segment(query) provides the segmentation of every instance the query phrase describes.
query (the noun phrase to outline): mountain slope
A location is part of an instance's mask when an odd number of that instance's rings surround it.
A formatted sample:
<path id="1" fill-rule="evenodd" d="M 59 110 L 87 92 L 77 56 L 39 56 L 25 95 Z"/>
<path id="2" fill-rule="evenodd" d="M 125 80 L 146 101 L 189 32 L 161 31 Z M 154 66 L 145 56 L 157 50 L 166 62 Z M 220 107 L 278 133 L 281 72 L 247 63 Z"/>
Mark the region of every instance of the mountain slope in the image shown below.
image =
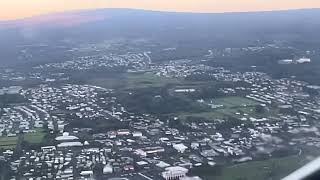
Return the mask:
<path id="1" fill-rule="evenodd" d="M 125 36 L 129 35 L 142 36 L 148 35 L 151 36 L 163 35 L 163 31 L 168 35 L 183 32 L 187 33 L 191 36 L 206 36 L 210 37 L 236 34 L 251 33 L 257 34 L 280 33 L 306 33 L 315 32 L 320 26 L 318 19 L 320 16 L 320 10 L 316 9 L 267 12 L 243 13 L 221 13 L 216 14 L 202 13 L 175 13 L 125 9 L 100 9 L 98 10 L 91 10 L 52 14 L 8 22 L 0 22 L 0 27 L 4 32 L 8 29 L 18 31 L 23 39 L 23 31 L 34 31 L 34 36 L 46 39 L 48 34 L 52 33 L 51 31 L 58 31 L 61 37 L 66 36 L 76 36 L 80 33 L 104 33 L 99 35 L 108 37 L 107 34 L 114 33 L 118 36 Z M 93 34 L 85 34 L 90 36 Z"/>
<path id="2" fill-rule="evenodd" d="M 133 39 L 143 38 L 152 40 L 156 42 L 168 44 L 175 46 L 183 45 L 185 46 L 202 47 L 218 46 L 225 47 L 235 47 L 250 43 L 257 40 L 282 40 L 294 43 L 304 43 L 312 46 L 320 44 L 318 43 L 320 28 L 320 9 L 314 9 L 266 12 L 242 13 L 183 13 L 163 12 L 139 10 L 127 9 L 99 9 L 95 10 L 78 11 L 52 14 L 23 19 L 14 21 L 0 22 L 0 55 L 11 53 L 17 45 L 35 43 L 41 43 L 54 44 L 62 40 L 69 39 L 79 43 L 85 42 L 86 43 L 118 38 Z"/>

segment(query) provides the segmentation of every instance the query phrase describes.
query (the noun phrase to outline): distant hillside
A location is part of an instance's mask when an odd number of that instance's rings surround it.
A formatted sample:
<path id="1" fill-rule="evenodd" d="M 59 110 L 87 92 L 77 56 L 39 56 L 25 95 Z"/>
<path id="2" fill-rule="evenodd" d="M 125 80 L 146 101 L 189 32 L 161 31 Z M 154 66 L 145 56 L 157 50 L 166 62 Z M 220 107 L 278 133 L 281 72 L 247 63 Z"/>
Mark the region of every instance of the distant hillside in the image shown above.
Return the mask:
<path id="1" fill-rule="evenodd" d="M 237 13 L 178 13 L 123 9 L 100 9 L 94 10 L 78 11 L 45 15 L 13 21 L 0 22 L 0 62 L 8 58 L 13 59 L 16 45 L 35 43 L 43 43 L 54 44 L 65 39 L 69 39 L 79 42 L 95 42 L 107 39 L 118 38 L 144 38 L 153 40 L 157 42 L 175 45 L 186 45 L 195 47 L 238 46 L 249 43 L 256 40 L 285 40 L 297 44 L 301 43 L 305 46 L 319 46 L 320 19 L 320 9 L 295 10 L 267 12 Z"/>

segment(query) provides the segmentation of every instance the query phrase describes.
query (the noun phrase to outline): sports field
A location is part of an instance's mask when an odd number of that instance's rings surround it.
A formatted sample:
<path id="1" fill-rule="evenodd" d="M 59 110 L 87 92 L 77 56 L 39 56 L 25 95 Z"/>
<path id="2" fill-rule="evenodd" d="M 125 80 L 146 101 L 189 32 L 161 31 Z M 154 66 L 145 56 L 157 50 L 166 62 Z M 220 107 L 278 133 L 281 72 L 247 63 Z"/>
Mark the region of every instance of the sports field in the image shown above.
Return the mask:
<path id="1" fill-rule="evenodd" d="M 18 138 L 16 137 L 0 137 L 0 149 L 14 149 L 16 145 L 17 141 Z"/>
<path id="2" fill-rule="evenodd" d="M 23 140 L 29 143 L 34 144 L 38 144 L 43 142 L 45 135 L 45 131 L 44 133 L 42 129 L 37 129 L 36 132 L 32 133 L 28 133 L 24 134 Z M 3 136 L 1 137 L 0 138 L 0 149 L 14 149 L 16 146 L 18 142 L 18 136 L 13 137 L 9 137 Z"/>
<path id="3" fill-rule="evenodd" d="M 210 111 L 195 113 L 180 113 L 179 112 L 178 117 L 183 120 L 188 119 L 186 118 L 191 117 L 194 119 L 205 119 L 211 121 L 212 121 L 226 117 L 234 117 L 238 118 L 244 115 L 245 113 L 248 117 L 251 116 L 255 116 L 255 105 L 258 105 L 258 103 L 249 99 L 243 97 L 233 96 L 231 97 L 220 98 L 214 99 L 212 100 L 215 105 L 221 105 L 221 107 L 215 109 L 211 109 Z"/>
<path id="4" fill-rule="evenodd" d="M 32 144 L 37 144 L 42 143 L 45 135 L 45 133 L 41 131 L 38 131 L 34 133 L 28 133 L 24 135 L 24 140 Z"/>

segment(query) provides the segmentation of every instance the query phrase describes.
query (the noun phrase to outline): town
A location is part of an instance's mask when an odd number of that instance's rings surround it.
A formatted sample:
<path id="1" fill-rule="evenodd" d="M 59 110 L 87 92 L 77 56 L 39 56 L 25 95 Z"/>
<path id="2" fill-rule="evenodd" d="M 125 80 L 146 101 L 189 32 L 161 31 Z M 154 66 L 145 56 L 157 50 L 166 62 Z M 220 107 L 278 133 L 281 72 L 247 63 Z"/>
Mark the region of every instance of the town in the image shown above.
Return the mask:
<path id="1" fill-rule="evenodd" d="M 219 52 L 208 49 L 209 55 L 205 54 L 197 60 L 184 59 L 156 62 L 152 62 L 152 52 L 130 53 L 122 55 L 115 54 L 78 57 L 69 61 L 36 65 L 26 72 L 13 69 L 4 69 L 0 74 L 1 81 L 9 82 L 7 86 L 0 89 L 1 104 L 0 129 L 0 162 L 7 165 L 7 173 L 11 179 L 130 179 L 144 179 L 151 180 L 164 179 L 197 180 L 210 178 L 202 176 L 201 170 L 257 161 L 264 159 L 281 158 L 289 156 L 303 156 L 305 151 L 320 147 L 319 119 L 320 115 L 320 87 L 291 77 L 277 79 L 264 72 L 259 72 L 253 65 L 248 72 L 234 71 L 221 66 L 213 66 L 208 63 L 214 57 L 231 53 L 231 47 Z M 79 81 L 72 73 L 85 72 L 86 81 Z M 90 73 L 96 73 L 99 78 L 91 79 Z M 249 47 L 244 51 L 255 51 L 260 49 Z M 168 107 L 170 102 L 178 105 L 174 107 Z M 32 82 L 31 85 L 25 85 L 21 82 Z"/>

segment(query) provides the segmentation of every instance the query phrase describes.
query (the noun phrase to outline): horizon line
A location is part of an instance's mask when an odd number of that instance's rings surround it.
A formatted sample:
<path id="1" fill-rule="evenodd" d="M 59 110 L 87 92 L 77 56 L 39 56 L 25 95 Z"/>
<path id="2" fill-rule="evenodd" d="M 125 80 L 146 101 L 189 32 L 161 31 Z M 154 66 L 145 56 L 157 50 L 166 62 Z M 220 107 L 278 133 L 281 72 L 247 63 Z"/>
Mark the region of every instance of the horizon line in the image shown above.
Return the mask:
<path id="1" fill-rule="evenodd" d="M 82 12 L 86 12 L 98 10 L 106 10 L 110 9 L 115 10 L 125 10 L 144 11 L 154 12 L 165 13 L 175 13 L 196 14 L 227 14 L 248 13 L 267 13 L 274 12 L 293 11 L 314 10 L 320 10 L 320 7 L 310 8 L 295 8 L 283 9 L 267 10 L 239 11 L 235 11 L 215 12 L 203 12 L 185 11 L 181 11 L 161 10 L 149 9 L 135 8 L 107 7 L 102 7 L 100 8 L 91 8 L 81 9 L 62 11 L 56 11 L 29 16 L 19 18 L 9 19 L 0 19 L 0 22 L 6 22 L 17 21 L 26 20 L 30 19 L 44 16 L 57 15 L 67 13 L 65 14 L 71 13 Z"/>

